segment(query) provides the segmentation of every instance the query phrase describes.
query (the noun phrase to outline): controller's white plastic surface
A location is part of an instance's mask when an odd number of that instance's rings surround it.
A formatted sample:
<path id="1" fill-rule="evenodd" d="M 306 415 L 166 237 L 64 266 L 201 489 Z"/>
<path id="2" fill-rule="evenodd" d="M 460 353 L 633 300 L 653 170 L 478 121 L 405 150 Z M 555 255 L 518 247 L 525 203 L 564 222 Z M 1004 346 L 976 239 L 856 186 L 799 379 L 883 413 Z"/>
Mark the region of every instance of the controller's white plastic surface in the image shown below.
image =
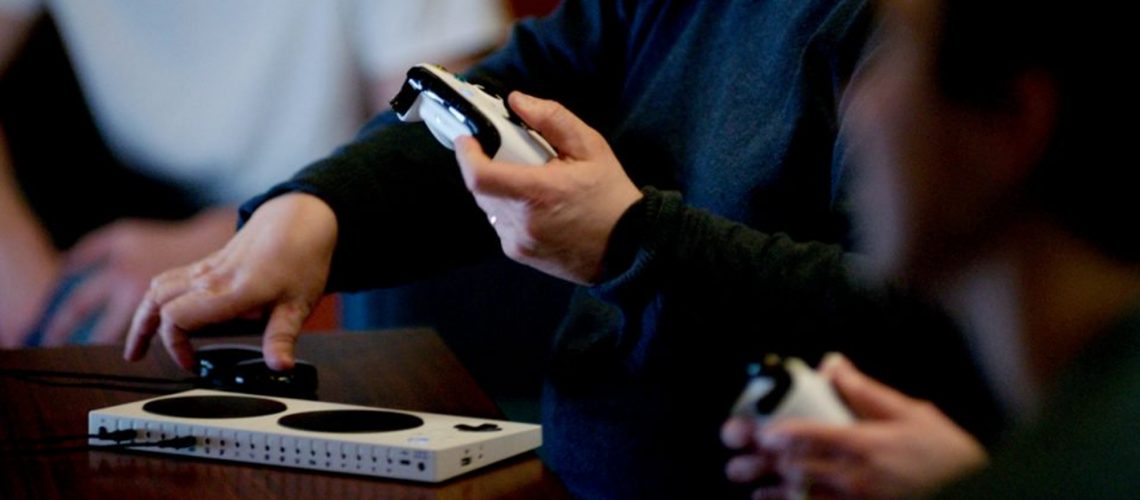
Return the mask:
<path id="1" fill-rule="evenodd" d="M 501 142 L 499 148 L 491 156 L 494 160 L 527 165 L 543 165 L 558 155 L 544 138 L 532 129 L 512 122 L 506 105 L 501 98 L 487 93 L 481 87 L 461 80 L 438 66 L 427 64 L 416 65 L 428 71 L 439 81 L 454 89 L 457 93 L 473 105 L 475 109 L 488 119 L 497 131 Z M 450 149 L 454 149 L 454 140 L 463 135 L 472 135 L 474 131 L 464 123 L 462 113 L 438 94 L 424 88 L 406 113 L 396 115 L 404 122 L 423 121 L 439 142 Z"/>
<path id="2" fill-rule="evenodd" d="M 775 382 L 769 377 L 754 377 L 747 385 L 734 406 L 733 414 L 752 416 L 766 423 L 789 419 L 806 419 L 826 423 L 845 425 L 855 422 L 854 416 L 842 401 L 830 383 L 818 373 L 798 358 L 789 358 L 784 361 L 784 366 L 791 379 L 791 386 L 774 410 L 766 414 L 761 414 L 756 411 L 756 402 L 776 388 Z"/>

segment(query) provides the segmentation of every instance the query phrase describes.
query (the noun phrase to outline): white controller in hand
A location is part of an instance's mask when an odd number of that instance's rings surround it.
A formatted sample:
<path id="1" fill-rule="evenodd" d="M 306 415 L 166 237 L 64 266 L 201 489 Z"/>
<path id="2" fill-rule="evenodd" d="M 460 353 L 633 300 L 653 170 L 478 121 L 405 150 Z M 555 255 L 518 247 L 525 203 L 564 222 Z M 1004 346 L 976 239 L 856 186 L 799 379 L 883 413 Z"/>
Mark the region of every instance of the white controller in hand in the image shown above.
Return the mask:
<path id="1" fill-rule="evenodd" d="M 783 360 L 776 356 L 770 356 L 761 364 L 750 365 L 749 370 L 752 377 L 734 406 L 732 414 L 756 417 L 765 423 L 792 418 L 813 420 L 819 422 L 846 425 L 854 422 L 854 417 L 827 380 L 797 357 Z"/>
<path id="2" fill-rule="evenodd" d="M 454 141 L 461 135 L 471 135 L 478 141 L 487 155 L 495 160 L 528 165 L 541 165 L 558 156 L 555 150 L 536 132 L 528 127 L 510 112 L 501 97 L 487 93 L 484 88 L 464 81 L 437 65 L 422 64 L 412 67 L 408 72 L 404 87 L 390 103 L 402 122 L 423 121 L 439 142 L 450 149 L 454 149 Z"/>

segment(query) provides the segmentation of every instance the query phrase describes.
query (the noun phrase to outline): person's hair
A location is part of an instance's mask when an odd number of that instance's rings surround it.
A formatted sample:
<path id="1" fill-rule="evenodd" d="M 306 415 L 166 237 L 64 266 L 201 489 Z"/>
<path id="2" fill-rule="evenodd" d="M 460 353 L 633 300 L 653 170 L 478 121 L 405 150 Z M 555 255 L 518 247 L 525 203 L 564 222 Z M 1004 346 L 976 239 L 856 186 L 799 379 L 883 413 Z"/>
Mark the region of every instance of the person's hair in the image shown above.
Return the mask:
<path id="1" fill-rule="evenodd" d="M 1056 125 L 1046 153 L 1032 175 L 1028 197 L 1070 231 L 1120 260 L 1140 261 L 1140 238 L 1131 233 L 1134 153 L 1137 88 L 1125 75 L 1137 59 L 1132 38 L 1135 22 L 1116 2 L 1075 3 L 1050 0 L 942 0 L 940 34 L 936 55 L 936 80 L 946 98 L 987 109 L 1008 109 L 1017 79 L 1027 74 L 1041 74 L 1052 80 L 1058 95 Z"/>

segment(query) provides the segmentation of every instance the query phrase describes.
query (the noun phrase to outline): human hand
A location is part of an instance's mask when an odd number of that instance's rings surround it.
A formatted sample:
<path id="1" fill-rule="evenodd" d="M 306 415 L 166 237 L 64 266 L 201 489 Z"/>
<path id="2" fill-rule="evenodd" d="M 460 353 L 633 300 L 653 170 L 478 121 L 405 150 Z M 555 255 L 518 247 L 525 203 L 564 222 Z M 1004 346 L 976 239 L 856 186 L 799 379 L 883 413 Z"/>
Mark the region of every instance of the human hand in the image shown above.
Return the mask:
<path id="1" fill-rule="evenodd" d="M 561 155 L 542 167 L 516 165 L 489 160 L 474 139 L 465 136 L 456 140 L 456 153 L 463 176 L 478 205 L 487 213 L 508 257 L 554 276 L 581 284 L 590 284 L 600 277 L 603 259 L 610 235 L 619 217 L 643 195 L 627 176 L 603 137 L 558 103 L 513 92 L 508 99 L 510 105 L 524 121 L 544 136 Z"/>
<path id="2" fill-rule="evenodd" d="M 734 482 L 751 483 L 765 477 L 778 477 L 777 484 L 757 487 L 752 498 L 851 497 L 887 498 L 907 497 L 928 493 L 950 480 L 985 465 L 987 455 L 978 442 L 928 402 L 912 399 L 862 374 L 845 358 L 836 356 L 827 358 L 819 370 L 832 381 L 841 396 L 860 420 L 851 426 L 837 426 L 799 420 L 786 420 L 761 428 L 752 419 L 735 417 L 726 422 L 722 430 L 722 440 L 726 446 L 744 451 L 727 463 L 726 474 Z"/>
<path id="3" fill-rule="evenodd" d="M 235 319 L 269 316 L 263 339 L 263 353 L 269 366 L 277 371 L 293 367 L 294 345 L 303 323 L 324 291 L 337 238 L 337 221 L 330 207 L 314 196 L 298 193 L 273 198 L 260 207 L 240 231 L 220 250 L 196 263 L 168 271 L 154 278 L 132 321 L 123 357 L 130 361 L 142 359 L 153 336 L 159 334 L 167 351 L 181 367 L 190 371 L 194 366 L 193 350 L 188 338 L 192 332 L 205 326 Z"/>
<path id="4" fill-rule="evenodd" d="M 193 262 L 220 248 L 233 233 L 236 211 L 231 207 L 208 210 L 185 222 L 173 222 L 130 219 L 118 221 L 89 234 L 65 254 L 64 276 L 82 274 L 83 278 L 72 292 L 67 295 L 49 319 L 44 329 L 43 345 L 58 345 L 66 343 L 72 333 L 96 313 L 97 319 L 89 339 L 96 343 L 111 343 L 119 340 L 125 334 L 133 313 L 147 288 L 151 278 L 164 270 Z"/>

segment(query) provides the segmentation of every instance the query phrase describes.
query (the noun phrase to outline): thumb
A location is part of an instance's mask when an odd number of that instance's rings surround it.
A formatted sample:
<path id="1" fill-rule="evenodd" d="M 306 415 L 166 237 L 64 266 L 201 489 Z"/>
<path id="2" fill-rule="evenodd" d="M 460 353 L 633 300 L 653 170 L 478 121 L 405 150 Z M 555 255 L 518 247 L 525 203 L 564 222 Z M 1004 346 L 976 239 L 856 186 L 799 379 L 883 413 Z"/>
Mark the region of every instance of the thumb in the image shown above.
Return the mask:
<path id="1" fill-rule="evenodd" d="M 485 155 L 477 141 L 467 135 L 456 139 L 455 144 L 456 156 L 466 185 L 473 193 L 513 199 L 522 199 L 533 195 L 540 183 L 538 176 L 542 169 L 493 161 Z"/>
<path id="2" fill-rule="evenodd" d="M 597 132 L 570 111 L 560 104 L 554 101 L 536 98 L 519 92 L 512 92 L 508 98 L 509 104 L 522 120 L 537 131 L 559 152 L 572 158 L 579 159 L 589 158 L 591 154 L 598 146 L 599 141 L 604 142 Z"/>
<path id="3" fill-rule="evenodd" d="M 309 307 L 296 302 L 283 302 L 274 306 L 264 333 L 262 349 L 267 365 L 274 370 L 288 370 L 294 366 L 294 359 L 295 345 L 304 321 L 308 317 Z"/>
<path id="4" fill-rule="evenodd" d="M 836 356 L 828 359 L 827 371 L 838 393 L 857 416 L 862 419 L 890 419 L 904 414 L 914 403 L 913 399 L 863 374 L 846 357 Z"/>

